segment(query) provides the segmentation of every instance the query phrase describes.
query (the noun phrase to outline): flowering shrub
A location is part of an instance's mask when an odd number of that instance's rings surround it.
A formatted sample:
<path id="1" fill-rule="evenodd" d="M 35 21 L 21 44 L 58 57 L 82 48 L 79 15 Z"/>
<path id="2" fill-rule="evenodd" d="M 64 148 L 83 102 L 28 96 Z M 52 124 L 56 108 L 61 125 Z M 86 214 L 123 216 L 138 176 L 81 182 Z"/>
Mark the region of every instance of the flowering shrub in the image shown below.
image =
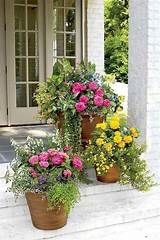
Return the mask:
<path id="1" fill-rule="evenodd" d="M 85 180 L 85 169 L 84 164 L 80 156 L 76 155 L 72 155 L 70 146 L 63 146 L 60 140 L 58 135 L 55 137 L 50 137 L 44 142 L 40 139 L 33 139 L 29 137 L 26 142 L 24 146 L 18 145 L 12 140 L 12 144 L 15 148 L 16 158 L 11 164 L 11 168 L 13 171 L 8 170 L 6 174 L 7 181 L 11 181 L 11 186 L 9 190 L 14 192 L 16 196 L 23 193 L 31 191 L 34 192 L 40 192 L 44 193 L 47 197 L 49 202 L 50 207 L 58 206 L 62 204 L 65 208 L 68 213 L 79 198 L 79 191 L 78 186 L 79 182 Z"/>
<path id="2" fill-rule="evenodd" d="M 146 162 L 140 158 L 141 155 L 144 151 L 144 146 L 137 143 L 135 138 L 138 138 L 140 133 L 138 129 L 133 127 L 128 127 L 126 117 L 114 114 L 113 116 L 107 118 L 106 122 L 101 123 L 96 125 L 96 129 L 93 134 L 93 138 L 88 147 L 85 151 L 84 156 L 87 162 L 88 162 L 95 166 L 98 175 L 102 175 L 106 174 L 109 169 L 115 165 L 117 165 L 120 171 L 120 183 L 125 184 L 130 184 L 134 187 L 141 191 L 147 191 L 151 187 L 153 183 L 152 178 L 149 174 L 147 169 Z"/>

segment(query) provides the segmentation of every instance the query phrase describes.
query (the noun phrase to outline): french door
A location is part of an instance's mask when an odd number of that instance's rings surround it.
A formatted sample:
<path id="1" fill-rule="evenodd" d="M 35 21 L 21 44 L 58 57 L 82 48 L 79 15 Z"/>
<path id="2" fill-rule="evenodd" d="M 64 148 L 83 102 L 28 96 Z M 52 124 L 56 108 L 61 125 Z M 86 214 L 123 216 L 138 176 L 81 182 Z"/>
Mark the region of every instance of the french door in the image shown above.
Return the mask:
<path id="1" fill-rule="evenodd" d="M 8 114 L 9 124 L 13 125 L 24 124 L 31 124 L 40 122 L 36 119 L 37 109 L 37 104 L 34 99 L 35 90 L 39 82 L 45 80 L 44 68 L 45 64 L 44 53 L 44 28 L 43 30 L 44 22 L 44 0 L 5 0 L 6 12 L 6 48 L 7 70 L 7 84 L 8 106 Z"/>

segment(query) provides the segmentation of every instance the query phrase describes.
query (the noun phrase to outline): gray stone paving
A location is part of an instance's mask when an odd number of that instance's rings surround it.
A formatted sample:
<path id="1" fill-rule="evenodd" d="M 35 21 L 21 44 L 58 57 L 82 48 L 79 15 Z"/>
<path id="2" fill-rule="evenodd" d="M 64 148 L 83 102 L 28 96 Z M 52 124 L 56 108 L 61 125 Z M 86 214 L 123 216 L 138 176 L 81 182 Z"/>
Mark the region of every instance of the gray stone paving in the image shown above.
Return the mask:
<path id="1" fill-rule="evenodd" d="M 43 125 L 38 125 L 36 126 L 32 126 L 6 127 L 0 127 L 0 163 L 6 163 L 11 161 L 14 157 L 14 152 L 12 148 L 10 143 L 10 139 L 13 138 L 19 143 L 24 143 L 28 135 L 29 136 L 36 137 L 40 138 L 39 137 L 43 138 L 47 136 L 47 134 L 51 134 L 53 131 L 53 126 Z"/>

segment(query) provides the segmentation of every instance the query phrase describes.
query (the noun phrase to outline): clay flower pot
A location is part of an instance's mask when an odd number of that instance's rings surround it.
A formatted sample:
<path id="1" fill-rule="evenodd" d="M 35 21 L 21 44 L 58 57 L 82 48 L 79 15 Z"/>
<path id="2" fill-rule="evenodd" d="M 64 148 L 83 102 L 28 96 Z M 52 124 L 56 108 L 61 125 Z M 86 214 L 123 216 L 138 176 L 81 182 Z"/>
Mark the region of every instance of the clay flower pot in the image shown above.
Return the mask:
<path id="1" fill-rule="evenodd" d="M 37 228 L 43 230 L 53 230 L 61 228 L 67 223 L 67 215 L 63 207 L 48 209 L 48 203 L 47 199 L 44 195 L 40 193 L 35 193 L 29 192 L 25 194 L 25 195 L 30 212 L 33 225 Z"/>
<path id="2" fill-rule="evenodd" d="M 82 119 L 82 124 L 81 122 L 82 130 L 81 136 L 82 140 L 82 143 L 89 143 L 87 142 L 91 139 L 91 135 L 95 128 L 97 123 L 101 123 L 103 122 L 103 118 L 102 117 L 95 114 L 94 114 L 91 116 L 87 114 L 83 114 L 81 115 Z M 63 113 L 59 113 L 58 116 L 58 126 L 59 130 L 63 131 L 63 124 L 64 118 Z"/>
<path id="3" fill-rule="evenodd" d="M 96 171 L 97 180 L 104 183 L 114 183 L 118 181 L 119 181 L 120 174 L 119 172 L 119 168 L 115 165 L 109 169 L 105 175 L 97 175 L 97 173 Z"/>

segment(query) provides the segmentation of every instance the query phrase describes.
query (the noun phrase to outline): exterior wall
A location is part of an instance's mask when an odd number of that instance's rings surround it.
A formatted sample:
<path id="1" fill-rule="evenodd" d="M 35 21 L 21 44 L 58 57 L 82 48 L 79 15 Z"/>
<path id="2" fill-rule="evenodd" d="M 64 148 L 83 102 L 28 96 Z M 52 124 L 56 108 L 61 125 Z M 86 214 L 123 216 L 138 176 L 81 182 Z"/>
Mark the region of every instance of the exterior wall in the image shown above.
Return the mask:
<path id="1" fill-rule="evenodd" d="M 6 97 L 6 81 L 5 64 L 5 37 L 4 20 L 4 0 L 0 0 L 0 125 L 5 125 L 7 124 L 7 120 Z"/>
<path id="2" fill-rule="evenodd" d="M 92 61 L 91 62 L 96 64 L 96 68 L 97 72 L 104 72 L 104 1 L 102 0 L 88 0 L 87 13 L 87 49 L 88 61 Z"/>
<path id="3" fill-rule="evenodd" d="M 129 119 L 139 127 L 142 131 L 142 140 L 145 140 L 147 147 L 147 151 L 145 156 L 148 161 L 150 168 L 155 174 L 157 179 L 160 180 L 160 42 L 159 38 L 160 34 L 160 0 L 130 0 L 130 35 L 129 48 L 130 46 L 129 55 Z"/>

